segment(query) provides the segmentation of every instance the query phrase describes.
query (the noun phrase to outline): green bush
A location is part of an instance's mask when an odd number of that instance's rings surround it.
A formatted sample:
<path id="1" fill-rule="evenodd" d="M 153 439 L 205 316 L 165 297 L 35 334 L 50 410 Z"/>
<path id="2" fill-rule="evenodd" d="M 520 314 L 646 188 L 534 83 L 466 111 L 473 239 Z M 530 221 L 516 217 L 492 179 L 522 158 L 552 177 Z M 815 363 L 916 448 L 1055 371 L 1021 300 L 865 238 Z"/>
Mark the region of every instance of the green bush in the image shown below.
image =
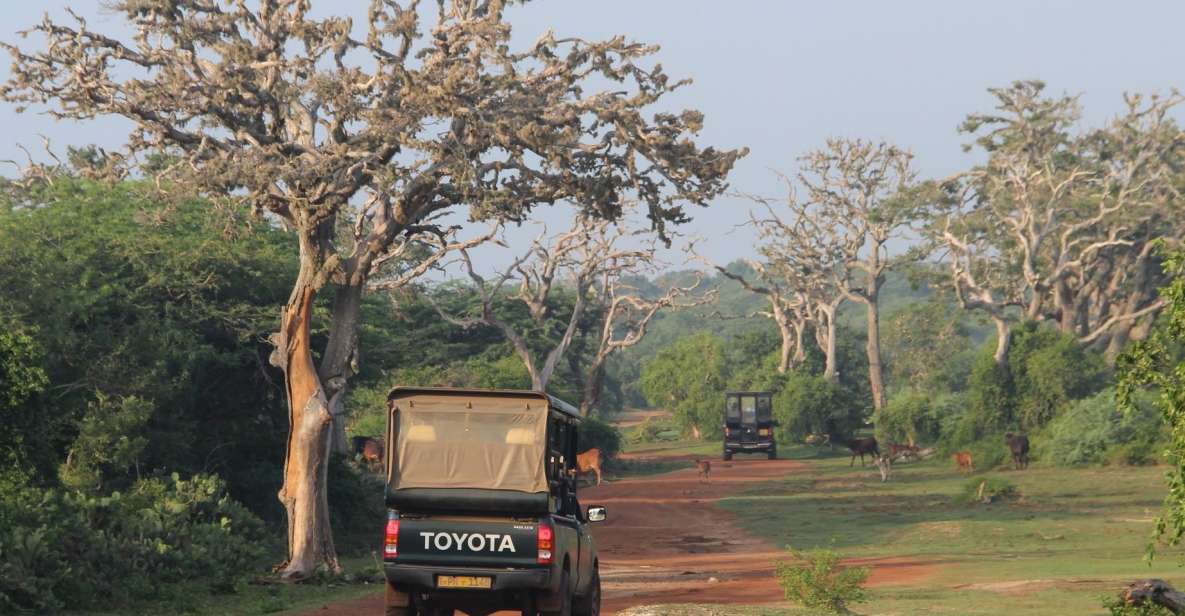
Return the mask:
<path id="1" fill-rule="evenodd" d="M 921 443 L 932 443 L 938 439 L 940 430 L 939 416 L 934 413 L 928 396 L 911 388 L 895 396 L 876 416 L 876 430 L 878 439 L 885 443 L 902 443 L 906 442 Z"/>
<path id="2" fill-rule="evenodd" d="M 387 512 L 384 496 L 385 476 L 369 472 L 358 465 L 349 463 L 349 458 L 342 456 L 333 456 L 330 460 L 328 472 L 328 496 L 331 525 L 334 532 L 335 546 L 344 553 L 368 553 L 377 547 L 375 533 L 385 524 Z"/>
<path id="3" fill-rule="evenodd" d="M 625 439 L 631 443 L 652 443 L 664 441 L 678 440 L 681 435 L 681 431 L 676 423 L 672 421 L 656 419 L 648 416 L 643 422 L 628 429 L 625 434 Z"/>
<path id="4" fill-rule="evenodd" d="M 1105 387 L 1110 380 L 1103 358 L 1099 353 L 1088 351 L 1070 335 L 1048 329 L 1030 326 L 1017 335 L 1016 348 L 1009 355 L 1010 370 L 1014 376 L 1016 392 L 1016 422 L 1025 430 L 1034 431 L 1046 425 L 1068 408 L 1072 401 L 1086 397 Z"/>
<path id="5" fill-rule="evenodd" d="M 1007 445 L 1004 435 L 999 433 L 993 433 L 967 446 L 967 450 L 971 452 L 975 469 L 979 471 L 987 471 L 1007 464 L 1011 459 L 1011 453 Z M 1030 452 L 1030 458 L 1034 454 Z"/>
<path id="6" fill-rule="evenodd" d="M 996 364 L 991 348 L 985 345 L 972 368 L 968 382 L 967 399 L 968 407 L 960 422 L 956 442 L 965 444 L 978 440 L 988 433 L 1005 430 L 1014 420 L 1014 399 L 1012 382 L 1008 368 Z"/>
<path id="7" fill-rule="evenodd" d="M 1103 606 L 1107 609 L 1110 616 L 1174 616 L 1175 612 L 1165 607 L 1152 603 L 1145 603 L 1137 605 L 1132 605 L 1125 602 L 1122 598 L 1116 597 L 1106 597 L 1103 601 Z"/>
<path id="8" fill-rule="evenodd" d="M 641 386 L 651 407 L 670 410 L 680 426 L 688 431 L 699 429 L 704 438 L 713 439 L 722 435 L 724 405 L 723 396 L 727 384 L 729 364 L 726 360 L 726 341 L 706 331 L 681 339 L 661 349 L 643 364 L 641 374 Z"/>
<path id="9" fill-rule="evenodd" d="M 1045 445 L 1051 462 L 1062 465 L 1082 465 L 1115 462 L 1127 464 L 1144 464 L 1155 459 L 1163 419 L 1155 404 L 1155 394 L 1141 390 L 1134 398 L 1132 407 L 1126 411 L 1118 409 L 1113 388 L 1109 388 L 1091 397 L 1074 402 L 1069 409 L 1050 424 Z"/>
<path id="10" fill-rule="evenodd" d="M 775 575 L 785 594 L 786 599 L 800 604 L 809 609 L 821 609 L 831 613 L 847 614 L 847 604 L 865 601 L 864 585 L 870 572 L 867 568 L 839 567 L 839 554 L 826 548 L 802 551 L 790 550 L 790 554 L 797 562 L 777 561 Z"/>
<path id="11" fill-rule="evenodd" d="M 603 460 L 609 461 L 615 458 L 620 451 L 622 438 L 620 432 L 613 426 L 597 418 L 588 417 L 581 423 L 578 434 L 578 450 L 583 452 L 593 448 L 600 449 Z"/>
<path id="12" fill-rule="evenodd" d="M 778 439 L 783 442 L 799 441 L 809 433 L 828 433 L 842 435 L 852 434 L 863 424 L 864 409 L 852 393 L 841 385 L 829 381 L 822 376 L 794 373 L 787 378 L 783 390 L 774 396 L 774 415 L 778 423 Z"/>
<path id="13" fill-rule="evenodd" d="M 215 476 L 201 475 L 186 480 L 175 476 L 138 481 L 126 492 L 99 497 L 59 490 L 40 490 L 18 485 L 10 475 L 0 479 L 0 605 L 0 612 L 106 608 L 126 605 L 137 600 L 158 596 L 162 585 L 200 580 L 218 592 L 232 591 L 249 573 L 260 568 L 269 538 L 261 521 L 239 504 L 226 496 L 224 483 Z"/>
<path id="14" fill-rule="evenodd" d="M 969 479 L 964 483 L 963 488 L 957 499 L 964 503 L 988 503 L 1003 500 L 1010 500 L 1019 498 L 1020 494 L 1015 484 L 999 477 L 978 477 Z"/>

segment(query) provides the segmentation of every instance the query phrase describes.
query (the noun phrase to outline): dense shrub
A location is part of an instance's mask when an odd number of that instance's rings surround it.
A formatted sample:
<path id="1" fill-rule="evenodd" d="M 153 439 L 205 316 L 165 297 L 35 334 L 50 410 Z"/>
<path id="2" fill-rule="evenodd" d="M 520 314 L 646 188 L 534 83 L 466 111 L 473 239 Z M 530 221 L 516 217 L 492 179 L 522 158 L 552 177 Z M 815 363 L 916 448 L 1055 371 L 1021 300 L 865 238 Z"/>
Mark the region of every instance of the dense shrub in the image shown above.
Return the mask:
<path id="1" fill-rule="evenodd" d="M 939 416 L 934 413 L 929 396 L 911 389 L 897 395 L 878 413 L 875 420 L 877 436 L 882 442 L 892 442 L 931 443 L 937 440 L 940 430 Z"/>
<path id="2" fill-rule="evenodd" d="M 1093 396 L 1073 403 L 1068 410 L 1049 425 L 1045 447 L 1050 460 L 1060 465 L 1080 465 L 1113 462 L 1129 464 L 1144 464 L 1155 459 L 1162 421 L 1153 394 L 1141 391 L 1134 398 L 1132 407 L 1126 411 L 1118 409 L 1113 388 L 1109 388 Z"/>
<path id="3" fill-rule="evenodd" d="M 958 427 L 960 441 L 969 442 L 982 438 L 987 433 L 1003 430 L 1014 421 L 1014 399 L 1012 382 L 1008 368 L 997 364 L 994 359 L 991 346 L 986 345 L 981 350 L 973 366 L 968 381 L 967 398 L 968 408 Z"/>
<path id="4" fill-rule="evenodd" d="M 138 599 L 159 596 L 160 585 L 198 580 L 208 583 L 213 591 L 230 592 L 243 577 L 261 566 L 268 540 L 262 521 L 227 496 L 223 481 L 207 474 L 185 479 L 175 476 L 137 481 L 128 492 L 99 497 L 69 491 L 33 489 L 10 472 L 0 479 L 0 612 L 23 611 L 45 612 L 60 609 L 89 609 L 125 605 Z"/>
<path id="5" fill-rule="evenodd" d="M 681 436 L 679 427 L 672 421 L 657 419 L 648 416 L 643 422 L 629 429 L 626 433 L 626 440 L 632 443 L 649 443 L 676 440 Z"/>
<path id="6" fill-rule="evenodd" d="M 789 551 L 794 561 L 780 561 L 776 563 L 775 575 L 785 594 L 786 599 L 800 604 L 809 609 L 821 609 L 831 613 L 841 614 L 848 613 L 847 604 L 864 601 L 865 597 L 863 586 L 871 572 L 867 568 L 839 567 L 839 554 L 825 548 L 805 551 Z"/>
<path id="7" fill-rule="evenodd" d="M 808 433 L 830 433 L 840 435 L 852 435 L 864 422 L 864 408 L 849 390 L 820 376 L 798 373 L 794 373 L 787 378 L 783 390 L 774 396 L 774 414 L 778 424 L 778 438 L 783 442 L 799 441 Z"/>
<path id="8" fill-rule="evenodd" d="M 716 438 L 722 435 L 723 413 L 723 396 L 728 377 L 729 364 L 726 360 L 726 349 L 723 341 L 706 332 L 682 339 L 662 349 L 642 366 L 642 388 L 650 405 L 655 408 L 670 410 L 679 424 L 688 431 L 699 430 L 705 438 Z"/>
<path id="9" fill-rule="evenodd" d="M 333 456 L 330 460 L 328 471 L 328 497 L 331 525 L 334 531 L 335 547 L 345 553 L 368 553 L 378 547 L 376 535 L 386 522 L 385 487 L 385 476 L 370 472 L 342 456 Z"/>
<path id="10" fill-rule="evenodd" d="M 597 418 L 588 417 L 581 423 L 578 434 L 579 443 L 578 448 L 581 452 L 597 447 L 600 451 L 604 460 L 611 460 L 616 457 L 621 448 L 622 437 L 619 431 L 613 426 Z"/>
<path id="11" fill-rule="evenodd" d="M 1070 335 L 1031 324 L 1017 334 L 1009 360 L 1015 388 L 1016 423 L 1023 429 L 1033 431 L 1045 426 L 1067 408 L 1071 402 L 1088 396 L 1107 386 L 1109 378 L 1103 357 L 1098 353 L 1087 350 Z"/>
<path id="12" fill-rule="evenodd" d="M 967 391 L 943 402 L 944 408 L 933 413 L 939 418 L 940 448 L 945 454 L 961 450 L 972 450 L 978 468 L 988 468 L 1005 462 L 1010 456 L 1002 435 L 1009 431 L 1036 434 L 1067 411 L 1075 400 L 1088 396 L 1108 386 L 1110 375 L 1100 354 L 1086 349 L 1071 337 L 1047 325 L 1036 323 L 1026 323 L 1016 329 L 1005 366 L 994 361 L 995 340 L 989 340 L 980 349 L 967 381 Z"/>
<path id="13" fill-rule="evenodd" d="M 991 433 L 970 444 L 966 449 L 971 452 L 975 469 L 981 471 L 985 471 L 1005 465 L 1011 460 L 1011 453 L 1007 445 L 1004 433 Z M 1036 458 L 1035 454 L 1031 452 L 1029 457 Z"/>

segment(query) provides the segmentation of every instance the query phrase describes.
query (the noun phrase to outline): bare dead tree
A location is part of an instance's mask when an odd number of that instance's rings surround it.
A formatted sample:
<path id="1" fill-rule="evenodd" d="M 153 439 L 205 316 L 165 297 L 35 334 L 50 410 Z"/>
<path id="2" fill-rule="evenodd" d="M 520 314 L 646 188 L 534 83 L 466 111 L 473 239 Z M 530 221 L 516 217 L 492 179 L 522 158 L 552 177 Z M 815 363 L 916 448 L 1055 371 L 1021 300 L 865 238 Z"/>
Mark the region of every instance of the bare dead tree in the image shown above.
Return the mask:
<path id="1" fill-rule="evenodd" d="M 603 391 L 606 363 L 612 355 L 637 344 L 645 337 L 650 323 L 660 311 L 691 308 L 715 301 L 715 292 L 697 293 L 702 282 L 698 276 L 692 285 L 684 286 L 672 285 L 660 297 L 648 298 L 622 281 L 624 271 L 615 272 L 607 271 L 602 273 L 601 279 L 593 293 L 601 310 L 597 348 L 584 372 L 583 395 L 579 406 L 582 416 L 588 416 L 599 402 Z M 638 269 L 627 273 L 638 274 Z"/>
<path id="2" fill-rule="evenodd" d="M 828 357 L 827 377 L 836 379 L 836 312 L 845 299 L 862 303 L 867 307 L 868 337 L 867 352 L 874 405 L 879 410 L 886 402 L 880 353 L 879 293 L 887 272 L 900 258 L 890 254 L 889 241 L 903 237 L 918 214 L 918 204 L 914 194 L 916 175 L 911 168 L 912 154 L 891 145 L 857 140 L 832 139 L 825 147 L 802 156 L 797 182 L 805 188 L 806 198 L 798 198 L 793 181 L 782 175 L 788 194 L 783 202 L 753 196 L 749 198 L 765 206 L 768 216 L 752 218 L 762 237 L 761 251 L 783 280 L 794 280 L 793 287 L 809 300 L 810 316 L 816 323 L 817 341 Z M 779 215 L 775 206 L 789 210 L 788 216 Z"/>
<path id="3" fill-rule="evenodd" d="M 308 577 L 320 565 L 339 570 L 329 522 L 326 487 L 333 405 L 354 372 L 361 297 L 378 259 L 437 213 L 466 207 L 472 219 L 523 220 L 533 207 L 569 200 L 593 217 L 617 218 L 627 197 L 641 200 L 656 231 L 687 219 L 685 204 L 705 205 L 724 188 L 724 178 L 742 152 L 699 148 L 690 137 L 702 126 L 702 115 L 695 110 L 644 117 L 642 111 L 681 85 L 656 66 L 643 65 L 656 48 L 617 37 L 602 42 L 544 35 L 523 51 L 513 51 L 504 0 L 441 0 L 433 10 L 422 10 L 416 0 L 372 0 L 361 37 L 345 17 L 314 18 L 307 0 L 261 0 L 256 3 L 201 0 L 115 0 L 108 5 L 137 29 L 129 42 L 95 31 L 78 15 L 68 25 L 47 18 L 29 31 L 45 42 L 40 49 L 7 45 L 14 63 L 0 98 L 19 107 L 45 107 L 55 119 L 82 120 L 115 115 L 132 121 L 127 157 L 158 153 L 170 162 L 160 174 L 158 186 L 247 203 L 295 232 L 301 264 L 274 343 L 273 363 L 284 370 L 290 417 L 284 485 L 279 495 L 288 516 L 288 556 L 278 568 L 289 579 Z M 334 292 L 328 340 L 315 365 L 310 332 L 315 297 L 329 284 Z"/>
<path id="4" fill-rule="evenodd" d="M 1019 306 L 1024 319 L 1051 320 L 1083 343 L 1098 345 L 1113 359 L 1135 331 L 1138 337 L 1164 305 L 1156 293 L 1158 268 L 1150 245 L 1160 237 L 1175 241 L 1182 234 L 1181 203 L 1177 189 L 1183 135 L 1166 114 L 1183 100 L 1175 93 L 1167 97 L 1127 96 L 1127 111 L 1103 129 L 1077 134 L 1074 130 L 1080 114 L 1077 97 L 1046 98 L 1041 82 L 1017 82 L 1010 87 L 990 90 L 997 99 L 997 114 L 971 114 L 962 129 L 977 136 L 976 143 L 989 154 L 988 161 L 964 176 L 973 194 L 954 224 L 965 232 L 943 231 L 944 243 L 956 255 L 963 255 L 959 284 L 975 296 L 973 307 L 985 310 L 1007 296 L 1005 304 Z M 996 272 L 994 282 L 972 284 L 975 270 Z M 978 255 L 976 268 L 965 261 L 972 250 Z M 984 291 L 996 287 L 996 301 L 989 300 Z"/>
<path id="5" fill-rule="evenodd" d="M 748 199 L 764 207 L 765 213 L 760 216 L 751 214 L 749 223 L 758 231 L 759 241 L 757 249 L 764 259 L 759 271 L 761 281 L 775 281 L 749 290 L 757 292 L 772 291 L 780 298 L 786 320 L 792 324 L 795 363 L 806 356 L 801 338 L 806 325 L 813 325 L 815 342 L 825 357 L 824 377 L 834 383 L 838 378 L 837 312 L 847 297 L 844 286 L 839 281 L 843 278 L 846 259 L 845 245 L 839 243 L 840 237 L 819 227 L 819 220 L 811 216 L 810 205 L 799 200 L 790 177 L 779 174 L 786 188 L 786 196 L 781 200 L 752 195 L 743 195 Z M 786 356 L 788 342 L 785 336 L 790 331 L 783 329 L 783 357 Z M 788 210 L 788 215 L 778 214 L 781 209 Z"/>
<path id="6" fill-rule="evenodd" d="M 942 257 L 949 267 L 948 284 L 962 309 L 984 312 L 992 321 L 997 331 L 997 344 L 994 358 L 998 366 L 1006 367 L 1012 328 L 1023 313 L 1025 298 L 1025 282 L 1023 276 L 1004 259 L 996 247 L 1001 245 L 1001 230 L 987 218 L 968 212 L 966 207 L 968 186 L 956 179 L 947 183 L 946 189 L 952 193 L 953 210 L 939 214 L 928 224 L 927 235 L 936 247 L 941 247 Z"/>
<path id="7" fill-rule="evenodd" d="M 780 269 L 776 263 L 765 264 L 754 260 L 745 260 L 746 264 L 756 273 L 756 280 L 751 280 L 720 265 L 710 264 L 719 274 L 738 283 L 749 292 L 765 297 L 770 305 L 769 311 L 757 311 L 757 315 L 772 319 L 778 327 L 781 343 L 777 372 L 783 374 L 806 359 L 806 351 L 803 341 L 804 335 L 812 314 L 810 302 L 805 288 L 795 285 L 796 277 L 780 276 L 774 273 Z"/>
<path id="8" fill-rule="evenodd" d="M 522 255 L 490 280 L 477 272 L 467 250 L 460 251 L 466 271 L 478 295 L 478 314 L 473 316 L 451 316 L 437 306 L 437 312 L 452 324 L 467 328 L 484 325 L 495 328 L 509 341 L 530 375 L 533 389 L 545 390 L 561 360 L 571 345 L 587 308 L 598 299 L 594 289 L 597 284 L 615 286 L 623 275 L 640 271 L 654 262 L 656 247 L 652 239 L 637 247 L 625 246 L 625 239 L 639 237 L 621 224 L 580 215 L 575 218 L 571 229 L 548 238 L 545 230 Z M 532 346 L 527 334 L 496 314 L 497 303 L 507 300 L 521 302 L 527 309 L 535 325 L 542 327 L 551 319 L 553 293 L 562 286 L 572 293 L 571 311 L 563 318 L 564 330 L 541 357 Z M 517 287 L 513 293 L 503 293 L 509 283 Z"/>

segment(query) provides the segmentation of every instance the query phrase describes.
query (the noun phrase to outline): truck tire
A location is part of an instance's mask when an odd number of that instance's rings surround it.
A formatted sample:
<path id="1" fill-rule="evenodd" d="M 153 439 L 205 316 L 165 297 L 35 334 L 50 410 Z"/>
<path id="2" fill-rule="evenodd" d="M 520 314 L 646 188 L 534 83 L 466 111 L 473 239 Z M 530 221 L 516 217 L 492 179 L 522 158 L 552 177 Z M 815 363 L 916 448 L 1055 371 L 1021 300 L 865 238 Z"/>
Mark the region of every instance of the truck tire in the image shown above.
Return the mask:
<path id="1" fill-rule="evenodd" d="M 573 613 L 572 608 L 573 600 L 569 572 L 565 569 L 563 572 L 560 585 L 558 589 L 560 602 L 558 609 L 554 610 L 539 610 L 539 616 L 572 616 Z"/>
<path id="2" fill-rule="evenodd" d="M 777 454 L 776 449 L 770 449 L 767 453 L 767 459 L 772 460 L 778 459 L 777 458 Z"/>
<path id="3" fill-rule="evenodd" d="M 385 583 L 384 606 L 384 616 L 418 616 L 416 608 L 412 604 L 410 596 L 408 594 L 398 590 L 389 582 Z"/>
<path id="4" fill-rule="evenodd" d="M 599 568 L 593 570 L 594 572 L 587 597 L 579 598 L 572 612 L 577 616 L 600 616 L 601 592 L 601 586 L 599 574 Z"/>
<path id="5" fill-rule="evenodd" d="M 722 457 L 723 461 L 729 461 L 731 460 L 733 455 L 731 451 L 725 450 Z"/>

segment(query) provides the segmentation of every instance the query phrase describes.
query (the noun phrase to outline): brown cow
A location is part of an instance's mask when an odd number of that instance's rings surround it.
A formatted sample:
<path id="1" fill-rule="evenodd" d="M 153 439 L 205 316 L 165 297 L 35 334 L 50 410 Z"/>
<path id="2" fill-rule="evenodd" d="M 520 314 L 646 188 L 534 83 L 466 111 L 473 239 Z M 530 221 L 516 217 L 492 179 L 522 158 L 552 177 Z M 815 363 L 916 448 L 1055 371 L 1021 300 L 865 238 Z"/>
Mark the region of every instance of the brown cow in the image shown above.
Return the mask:
<path id="1" fill-rule="evenodd" d="M 597 478 L 597 486 L 601 485 L 602 479 L 601 465 L 602 459 L 600 450 L 596 448 L 592 448 L 585 452 L 578 454 L 577 459 L 578 472 L 581 474 L 586 473 L 591 471 L 595 473 Z"/>
<path id="2" fill-rule="evenodd" d="M 864 438 L 852 438 L 847 441 L 847 446 L 852 453 L 852 459 L 849 466 L 853 466 L 856 456 L 859 455 L 861 460 L 862 466 L 864 466 L 864 455 L 879 456 L 880 454 L 876 438 L 872 437 Z"/>
<path id="3" fill-rule="evenodd" d="M 385 450 L 383 441 L 377 438 L 361 436 L 356 436 L 351 439 L 354 454 L 356 459 L 365 464 L 373 471 L 377 467 L 382 467 Z"/>
<path id="4" fill-rule="evenodd" d="M 952 456 L 960 471 L 971 472 L 974 470 L 972 456 L 969 451 L 955 452 Z"/>
<path id="5" fill-rule="evenodd" d="M 697 460 L 696 461 L 697 470 L 701 481 L 705 481 L 710 482 L 711 466 L 711 462 L 708 460 Z"/>

